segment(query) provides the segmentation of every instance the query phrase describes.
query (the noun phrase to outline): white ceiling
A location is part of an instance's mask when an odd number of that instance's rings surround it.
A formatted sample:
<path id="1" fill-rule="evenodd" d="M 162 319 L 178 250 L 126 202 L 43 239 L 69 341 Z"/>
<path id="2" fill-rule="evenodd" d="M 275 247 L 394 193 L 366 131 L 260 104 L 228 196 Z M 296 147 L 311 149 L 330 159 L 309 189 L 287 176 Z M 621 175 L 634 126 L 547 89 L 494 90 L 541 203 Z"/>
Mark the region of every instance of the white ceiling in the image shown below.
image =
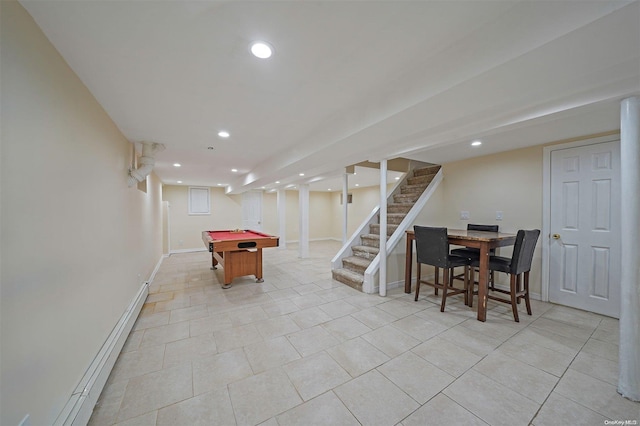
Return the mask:
<path id="1" fill-rule="evenodd" d="M 155 172 L 165 184 L 224 185 L 233 193 L 261 187 L 272 188 L 310 182 L 311 190 L 326 190 L 340 180 L 344 167 L 361 161 L 400 157 L 440 163 L 619 128 L 619 100 L 640 93 L 640 2 L 611 0 L 413 1 L 234 1 L 20 0 L 36 22 L 130 141 L 162 142 L 167 148 L 158 154 Z M 276 48 L 271 59 L 261 60 L 250 56 L 249 45 L 252 40 L 266 40 Z M 469 141 L 479 138 L 485 143 L 479 148 L 469 148 Z M 226 141 L 216 137 L 222 128 L 232 134 Z"/>

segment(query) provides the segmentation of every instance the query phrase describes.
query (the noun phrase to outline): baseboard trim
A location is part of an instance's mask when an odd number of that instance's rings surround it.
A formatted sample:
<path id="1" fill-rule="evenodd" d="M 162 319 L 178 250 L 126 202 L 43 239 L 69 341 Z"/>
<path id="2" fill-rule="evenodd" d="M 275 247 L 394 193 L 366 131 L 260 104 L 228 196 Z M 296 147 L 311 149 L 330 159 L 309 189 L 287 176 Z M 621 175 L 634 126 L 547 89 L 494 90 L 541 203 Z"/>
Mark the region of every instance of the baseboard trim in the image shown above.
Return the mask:
<path id="1" fill-rule="evenodd" d="M 167 258 L 171 255 L 169 254 L 163 254 L 160 258 L 155 267 L 148 281 L 149 284 L 153 282 L 157 273 L 159 270 L 165 258 Z"/>
<path id="2" fill-rule="evenodd" d="M 342 240 L 337 238 L 329 237 L 326 237 L 322 238 L 317 238 L 309 239 L 309 242 L 326 241 L 336 241 L 341 242 Z M 287 244 L 292 243 L 299 243 L 299 240 L 287 240 L 286 242 Z"/>
<path id="3" fill-rule="evenodd" d="M 92 412 L 113 367 L 136 320 L 148 295 L 149 282 L 143 282 L 138 292 L 112 331 L 85 373 L 80 382 L 70 397 L 69 400 L 56 420 L 54 425 L 86 425 L 91 417 Z"/>
<path id="4" fill-rule="evenodd" d="M 176 254 L 184 253 L 199 252 L 206 252 L 209 250 L 205 248 L 189 248 L 187 249 L 171 250 L 169 254 L 169 255 Z"/>

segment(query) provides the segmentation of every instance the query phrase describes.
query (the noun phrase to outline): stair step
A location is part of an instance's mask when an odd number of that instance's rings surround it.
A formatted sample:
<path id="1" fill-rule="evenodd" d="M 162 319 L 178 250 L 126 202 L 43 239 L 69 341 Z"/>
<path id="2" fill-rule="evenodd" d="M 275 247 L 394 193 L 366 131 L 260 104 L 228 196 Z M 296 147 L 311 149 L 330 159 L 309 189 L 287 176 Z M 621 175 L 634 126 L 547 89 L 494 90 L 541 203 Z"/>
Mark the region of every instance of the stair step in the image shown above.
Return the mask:
<path id="1" fill-rule="evenodd" d="M 401 203 L 403 204 L 394 203 L 390 203 L 387 205 L 387 209 L 388 213 L 402 213 L 406 214 L 410 211 L 413 206 L 413 204 Z"/>
<path id="2" fill-rule="evenodd" d="M 370 233 L 380 235 L 380 225 L 378 224 L 371 224 L 370 227 Z M 392 235 L 395 230 L 397 229 L 398 225 L 396 224 L 389 224 L 388 222 L 387 227 L 387 234 L 388 236 Z"/>
<path id="3" fill-rule="evenodd" d="M 406 216 L 406 214 L 402 213 L 387 213 L 387 224 L 393 224 L 397 225 L 401 223 L 402 221 Z"/>
<path id="4" fill-rule="evenodd" d="M 379 248 L 367 246 L 353 246 L 351 247 L 353 255 L 367 259 L 372 259 L 376 257 L 379 252 Z"/>
<path id="5" fill-rule="evenodd" d="M 419 184 L 415 185 L 403 185 L 401 188 L 401 194 L 410 194 L 417 193 L 421 194 L 425 190 L 428 185 L 429 184 Z"/>
<path id="6" fill-rule="evenodd" d="M 379 253 L 381 224 L 369 224 L 369 234 L 360 234 L 361 245 L 351 246 L 352 255 L 342 259 L 342 268 L 332 270 L 333 279 L 362 292 L 365 272 L 373 260 Z M 400 193 L 393 196 L 393 202 L 387 204 L 387 224 L 386 233 L 387 239 L 394 233 L 422 194 L 426 189 L 440 169 L 439 164 L 414 170 L 411 178 L 407 177 L 406 182 L 400 187 Z"/>
<path id="7" fill-rule="evenodd" d="M 341 269 L 336 269 L 332 270 L 332 275 L 333 279 L 349 286 L 357 290 L 362 291 L 363 283 L 364 279 L 364 275 L 355 273 L 355 272 L 343 268 Z"/>
<path id="8" fill-rule="evenodd" d="M 396 203 L 405 204 L 409 203 L 414 204 L 417 200 L 419 198 L 420 194 L 399 194 L 393 196 L 395 204 Z"/>
<path id="9" fill-rule="evenodd" d="M 363 275 L 367 268 L 370 264 L 373 259 L 366 259 L 362 257 L 358 256 L 351 256 L 342 259 L 343 265 L 344 268 L 359 274 Z"/>
<path id="10" fill-rule="evenodd" d="M 435 175 L 439 170 L 441 166 L 439 165 L 432 165 L 434 166 L 424 167 L 426 168 L 415 169 L 413 172 L 413 176 L 417 177 L 418 176 L 428 175 L 432 174 Z"/>
<path id="11" fill-rule="evenodd" d="M 412 177 L 407 178 L 407 185 L 427 185 L 432 181 L 435 176 L 435 174 L 430 174 L 428 175 L 423 175 Z"/>
<path id="12" fill-rule="evenodd" d="M 380 237 L 379 234 L 363 234 L 359 237 L 361 238 L 362 245 L 366 246 L 379 248 Z"/>

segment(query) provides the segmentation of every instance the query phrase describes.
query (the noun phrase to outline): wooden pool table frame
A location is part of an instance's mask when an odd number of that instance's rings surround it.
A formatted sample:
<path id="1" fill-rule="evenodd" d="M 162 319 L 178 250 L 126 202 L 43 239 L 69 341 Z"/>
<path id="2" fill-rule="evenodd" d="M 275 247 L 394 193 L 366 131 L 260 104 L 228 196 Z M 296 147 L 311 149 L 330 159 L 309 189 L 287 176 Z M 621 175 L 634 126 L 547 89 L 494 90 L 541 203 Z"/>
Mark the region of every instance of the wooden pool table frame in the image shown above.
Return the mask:
<path id="1" fill-rule="evenodd" d="M 243 232 L 236 232 L 226 230 L 222 231 L 202 231 L 202 239 L 212 256 L 212 264 L 211 269 L 217 269 L 218 263 L 224 268 L 224 282 L 223 288 L 230 288 L 232 280 L 237 277 L 248 275 L 254 275 L 256 278 L 256 282 L 263 282 L 262 261 L 262 248 L 277 247 L 279 244 L 279 237 L 274 236 L 251 230 L 243 230 Z M 210 232 L 225 232 L 235 234 L 246 234 L 246 236 L 234 235 L 234 239 L 212 239 Z"/>

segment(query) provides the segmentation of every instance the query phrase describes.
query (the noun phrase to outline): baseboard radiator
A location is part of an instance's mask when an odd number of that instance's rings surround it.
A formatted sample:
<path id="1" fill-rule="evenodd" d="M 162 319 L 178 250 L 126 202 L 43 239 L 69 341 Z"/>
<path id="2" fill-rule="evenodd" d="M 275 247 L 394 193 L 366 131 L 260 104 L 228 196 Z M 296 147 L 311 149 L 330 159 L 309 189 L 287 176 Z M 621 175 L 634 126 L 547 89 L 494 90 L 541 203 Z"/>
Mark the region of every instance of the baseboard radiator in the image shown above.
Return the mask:
<path id="1" fill-rule="evenodd" d="M 92 412 L 113 367 L 139 314 L 149 292 L 149 282 L 144 282 L 136 295 L 118 322 L 92 362 L 62 411 L 54 423 L 56 426 L 69 425 L 79 426 L 87 424 L 91 416 Z"/>

